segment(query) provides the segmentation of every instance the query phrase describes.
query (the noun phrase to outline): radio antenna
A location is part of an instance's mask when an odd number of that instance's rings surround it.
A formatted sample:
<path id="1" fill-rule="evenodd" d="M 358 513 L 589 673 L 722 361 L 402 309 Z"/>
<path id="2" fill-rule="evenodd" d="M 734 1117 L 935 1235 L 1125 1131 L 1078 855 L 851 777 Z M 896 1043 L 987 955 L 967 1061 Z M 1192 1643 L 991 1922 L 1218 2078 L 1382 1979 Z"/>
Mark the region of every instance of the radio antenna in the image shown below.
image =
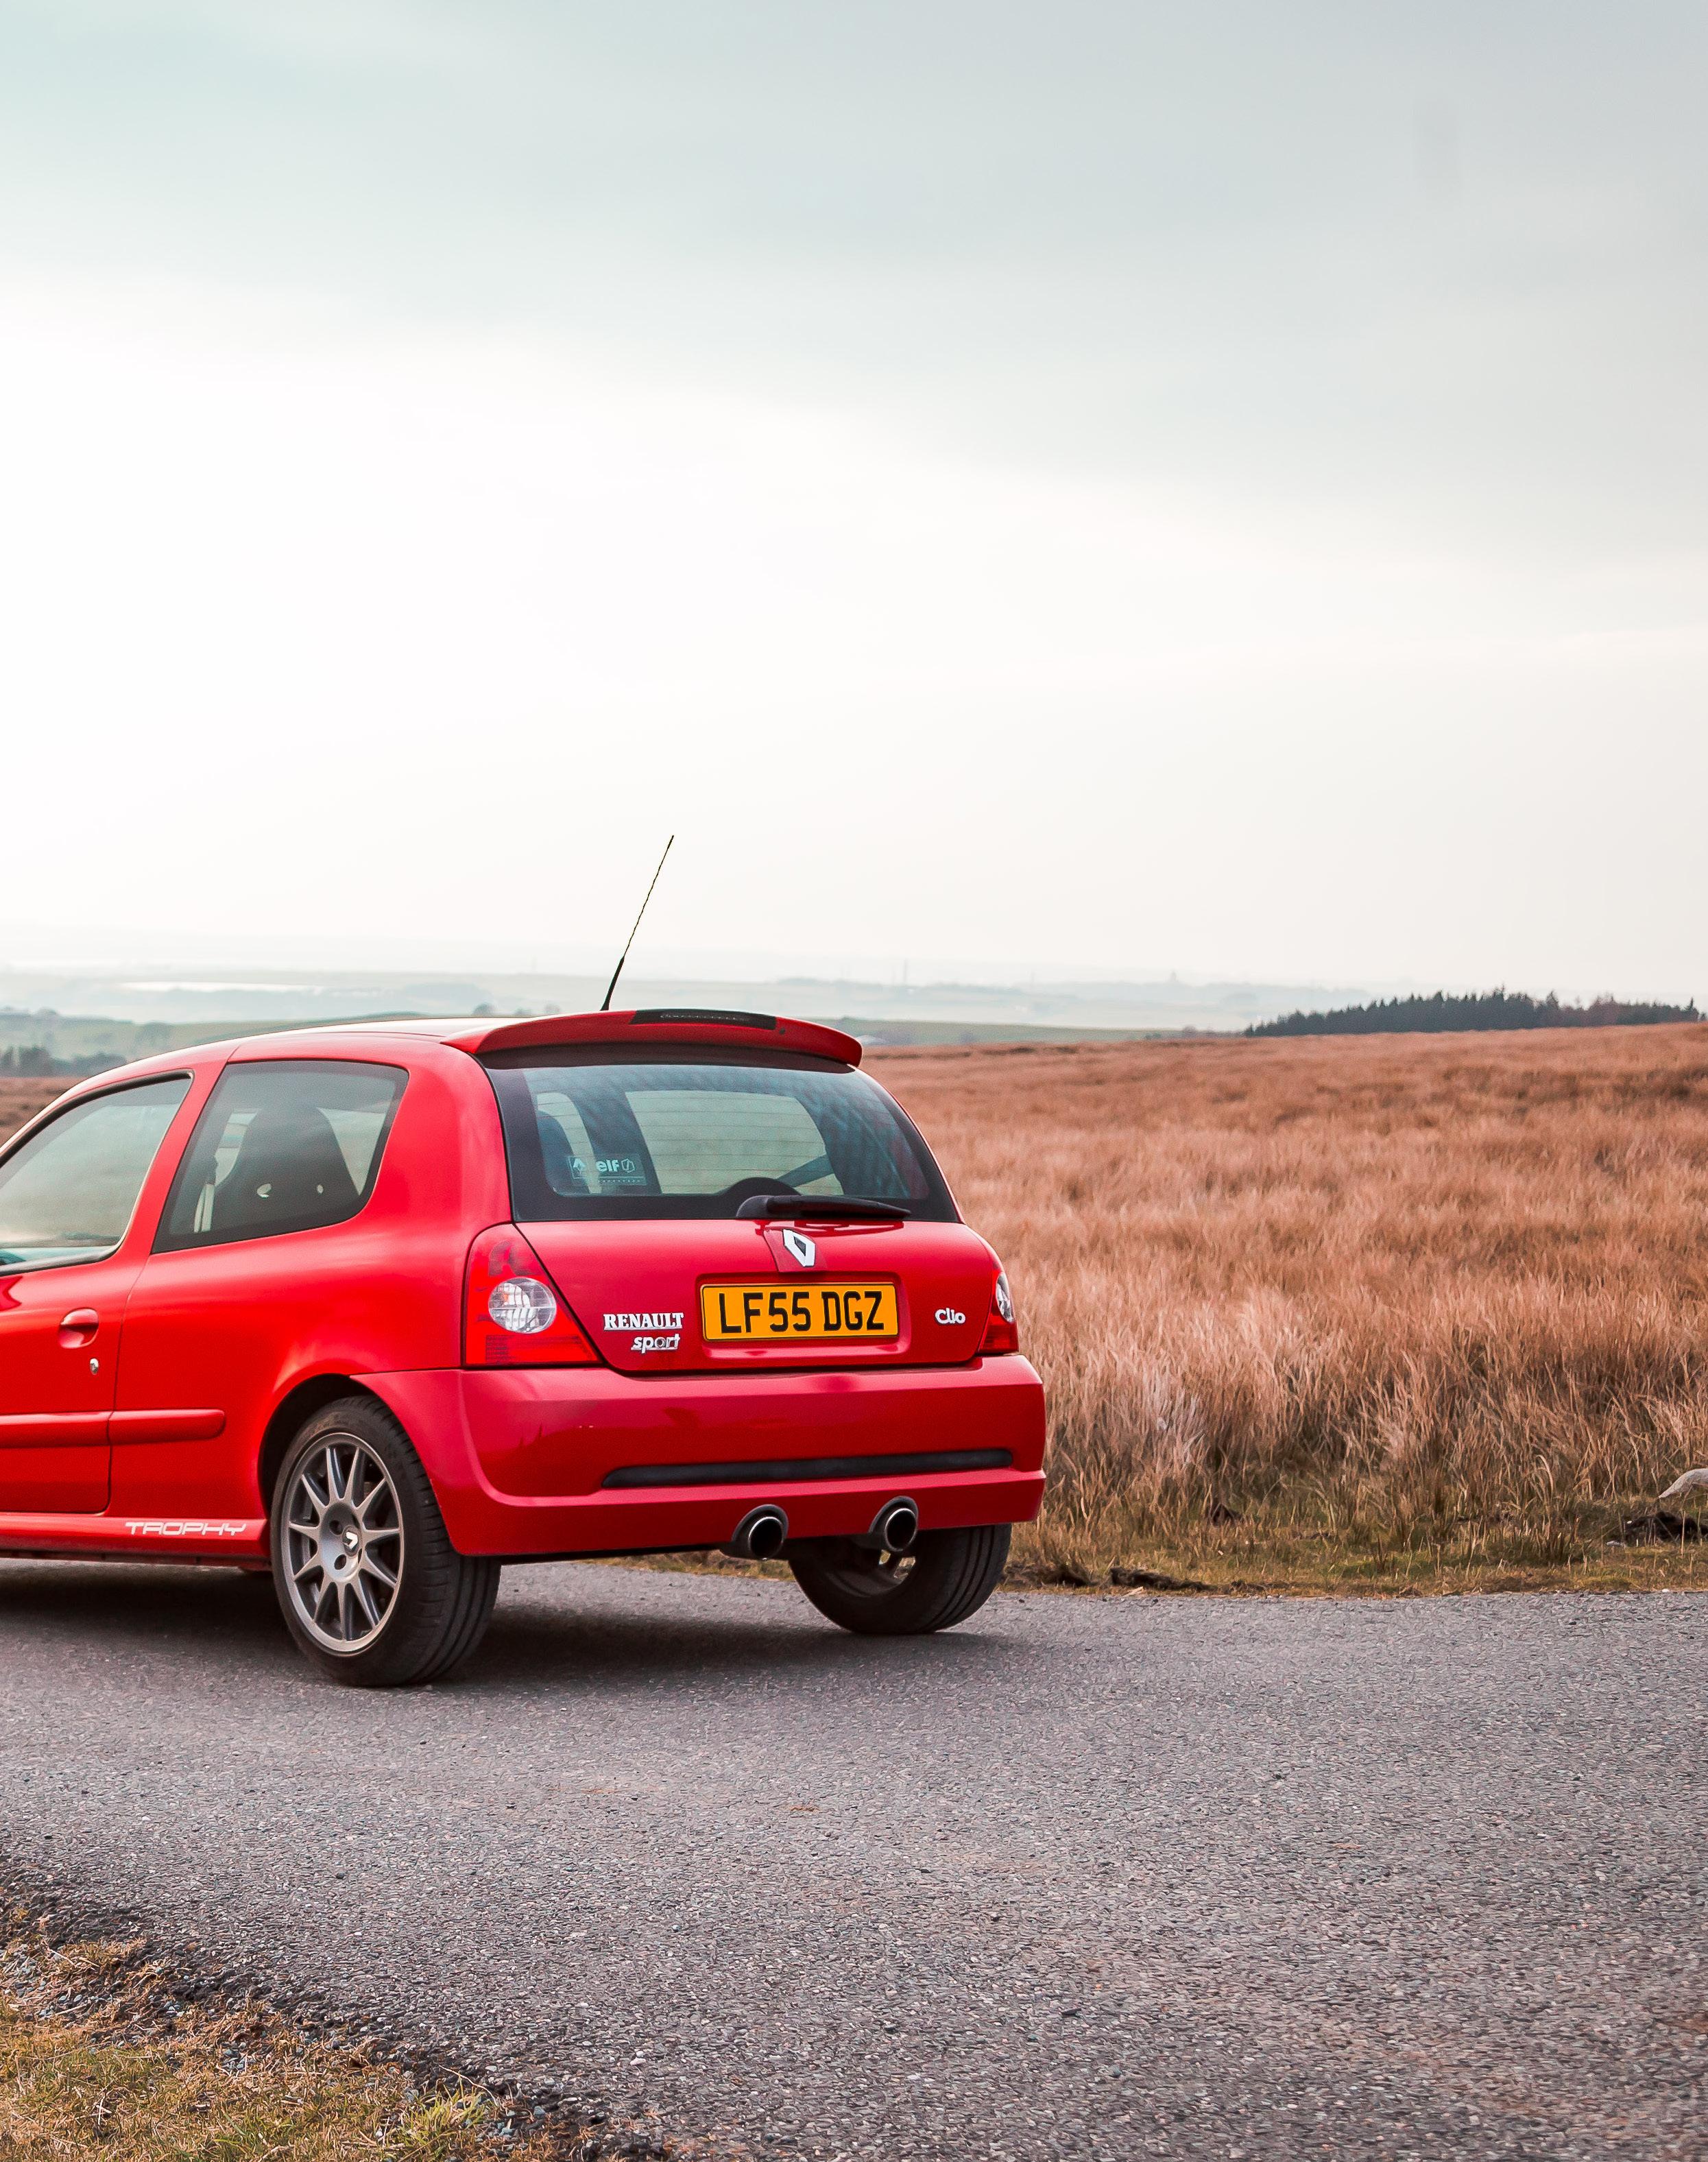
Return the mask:
<path id="1" fill-rule="evenodd" d="M 667 840 L 629 937 L 614 969 L 599 1010 L 603 1012 L 609 1010 L 614 992 L 635 936 L 675 838 L 673 833 Z"/>

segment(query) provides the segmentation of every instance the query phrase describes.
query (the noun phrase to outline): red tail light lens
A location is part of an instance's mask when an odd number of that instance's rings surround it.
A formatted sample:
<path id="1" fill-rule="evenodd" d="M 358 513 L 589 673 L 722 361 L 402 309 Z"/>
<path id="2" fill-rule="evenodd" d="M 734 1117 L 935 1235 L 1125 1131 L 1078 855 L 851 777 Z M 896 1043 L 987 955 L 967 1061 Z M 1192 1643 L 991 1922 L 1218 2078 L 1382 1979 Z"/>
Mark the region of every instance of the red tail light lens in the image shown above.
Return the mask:
<path id="1" fill-rule="evenodd" d="M 600 1363 L 597 1352 L 525 1239 L 513 1225 L 499 1225 L 482 1234 L 471 1249 L 467 1273 L 463 1353 L 467 1366 L 577 1366 Z"/>
<path id="2" fill-rule="evenodd" d="M 990 1309 L 979 1348 L 980 1355 L 1019 1352 L 1019 1339 L 1013 1299 L 1005 1273 L 999 1272 L 993 1287 Z"/>

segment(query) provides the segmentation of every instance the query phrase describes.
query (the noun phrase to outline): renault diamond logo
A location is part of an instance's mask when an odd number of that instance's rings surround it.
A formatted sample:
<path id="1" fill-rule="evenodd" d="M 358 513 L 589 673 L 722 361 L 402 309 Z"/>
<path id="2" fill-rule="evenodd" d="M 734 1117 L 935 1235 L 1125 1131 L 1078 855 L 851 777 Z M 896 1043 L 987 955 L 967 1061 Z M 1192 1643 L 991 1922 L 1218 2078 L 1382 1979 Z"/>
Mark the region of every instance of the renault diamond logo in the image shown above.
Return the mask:
<path id="1" fill-rule="evenodd" d="M 785 1229 L 781 1233 L 782 1242 L 788 1251 L 803 1268 L 812 1268 L 816 1264 L 816 1246 L 812 1240 L 793 1229 Z"/>

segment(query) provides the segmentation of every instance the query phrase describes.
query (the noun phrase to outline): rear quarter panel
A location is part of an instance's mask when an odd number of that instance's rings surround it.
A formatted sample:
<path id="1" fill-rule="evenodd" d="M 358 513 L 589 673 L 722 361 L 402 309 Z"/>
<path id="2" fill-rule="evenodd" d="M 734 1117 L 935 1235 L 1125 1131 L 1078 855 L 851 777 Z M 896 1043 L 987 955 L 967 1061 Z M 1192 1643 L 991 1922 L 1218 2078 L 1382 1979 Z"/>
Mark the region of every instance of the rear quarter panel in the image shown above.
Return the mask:
<path id="1" fill-rule="evenodd" d="M 460 1052 L 367 1038 L 360 1057 L 410 1071 L 371 1198 L 360 1214 L 342 1225 L 149 1256 L 127 1310 L 119 1359 L 118 1409 L 125 1413 L 212 1408 L 224 1413 L 224 1428 L 215 1439 L 118 1441 L 113 1450 L 111 1510 L 132 1515 L 260 1515 L 264 1508 L 258 1465 L 269 1418 L 288 1392 L 307 1380 L 400 1368 L 455 1368 L 460 1359 L 463 1262 L 473 1231 L 508 1213 L 501 1136 L 494 1096 L 480 1069 Z"/>

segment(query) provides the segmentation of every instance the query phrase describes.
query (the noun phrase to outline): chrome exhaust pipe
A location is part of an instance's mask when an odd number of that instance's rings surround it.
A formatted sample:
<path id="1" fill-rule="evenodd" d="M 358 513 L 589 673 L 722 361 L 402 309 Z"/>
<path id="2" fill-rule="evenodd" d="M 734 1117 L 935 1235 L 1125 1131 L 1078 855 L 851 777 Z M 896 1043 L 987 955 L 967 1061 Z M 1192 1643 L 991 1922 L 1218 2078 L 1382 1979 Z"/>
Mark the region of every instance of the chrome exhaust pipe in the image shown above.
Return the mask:
<path id="1" fill-rule="evenodd" d="M 734 1559 L 763 1560 L 776 1558 L 789 1538 L 789 1526 L 786 1512 L 776 1505 L 767 1504 L 753 1508 L 742 1518 L 721 1551 Z"/>
<path id="2" fill-rule="evenodd" d="M 859 1538 L 857 1543 L 868 1548 L 903 1554 L 911 1548 L 920 1530 L 918 1507 L 911 1498 L 899 1497 L 886 1503 L 878 1512 L 869 1532 Z"/>

